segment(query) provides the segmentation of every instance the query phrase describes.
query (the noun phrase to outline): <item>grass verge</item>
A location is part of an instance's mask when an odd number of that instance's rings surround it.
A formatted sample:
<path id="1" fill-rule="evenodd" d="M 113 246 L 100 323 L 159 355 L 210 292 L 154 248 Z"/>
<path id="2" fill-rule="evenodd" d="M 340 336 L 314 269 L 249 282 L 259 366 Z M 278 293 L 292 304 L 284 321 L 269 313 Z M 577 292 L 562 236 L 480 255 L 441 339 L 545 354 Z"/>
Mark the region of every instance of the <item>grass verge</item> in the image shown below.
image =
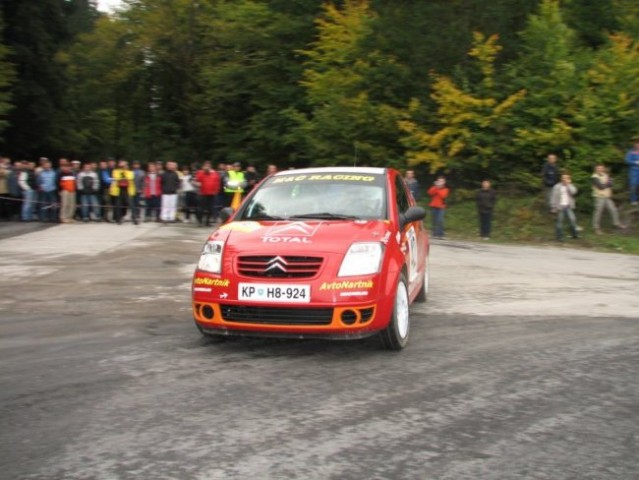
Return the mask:
<path id="1" fill-rule="evenodd" d="M 596 235 L 592 228 L 592 211 L 582 211 L 577 213 L 578 225 L 583 228 L 578 239 L 571 239 L 565 224 L 565 241 L 561 243 L 555 240 L 554 226 L 556 216 L 548 212 L 542 197 L 511 197 L 501 196 L 498 200 L 493 220 L 492 235 L 490 241 L 496 243 L 518 243 L 530 245 L 563 245 L 569 247 L 639 255 L 639 209 L 627 207 L 620 208 L 621 220 L 629 226 L 626 230 L 620 230 L 612 226 L 608 213 L 604 212 L 601 224 L 603 235 Z M 445 221 L 447 238 L 464 240 L 479 240 L 479 222 L 475 203 L 473 199 L 461 200 L 452 199 L 447 209 Z M 430 213 L 425 221 L 430 226 Z M 423 206 L 427 208 L 427 201 Z"/>

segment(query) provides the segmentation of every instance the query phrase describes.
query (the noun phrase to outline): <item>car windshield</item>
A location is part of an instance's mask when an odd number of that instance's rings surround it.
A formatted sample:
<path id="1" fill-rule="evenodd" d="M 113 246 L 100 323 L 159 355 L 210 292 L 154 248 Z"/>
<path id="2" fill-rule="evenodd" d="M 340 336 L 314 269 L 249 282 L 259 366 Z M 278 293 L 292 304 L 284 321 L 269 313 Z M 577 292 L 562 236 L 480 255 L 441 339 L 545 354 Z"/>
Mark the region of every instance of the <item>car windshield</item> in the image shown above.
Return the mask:
<path id="1" fill-rule="evenodd" d="M 366 177 L 374 180 L 360 181 L 331 181 L 329 176 L 323 176 L 328 180 L 314 181 L 304 177 L 291 175 L 290 177 L 275 177 L 264 183 L 245 205 L 240 215 L 242 220 L 276 220 L 301 218 L 334 220 L 351 219 L 386 219 L 386 214 L 384 176 Z"/>

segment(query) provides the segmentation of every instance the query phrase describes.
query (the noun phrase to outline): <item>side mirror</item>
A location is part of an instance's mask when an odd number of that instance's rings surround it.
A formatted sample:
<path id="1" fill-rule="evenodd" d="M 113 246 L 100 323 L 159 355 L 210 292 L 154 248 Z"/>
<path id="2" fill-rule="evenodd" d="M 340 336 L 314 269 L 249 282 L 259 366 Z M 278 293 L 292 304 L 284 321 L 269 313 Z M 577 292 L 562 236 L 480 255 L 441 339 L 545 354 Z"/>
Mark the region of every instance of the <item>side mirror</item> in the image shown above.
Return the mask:
<path id="1" fill-rule="evenodd" d="M 426 211 L 424 208 L 417 206 L 412 206 L 407 209 L 404 213 L 400 215 L 400 230 L 407 224 L 416 221 L 424 219 L 426 215 Z"/>
<path id="2" fill-rule="evenodd" d="M 222 209 L 221 209 L 219 213 L 220 218 L 222 223 L 226 223 L 229 219 L 234 213 L 234 209 L 230 207 L 226 207 Z"/>

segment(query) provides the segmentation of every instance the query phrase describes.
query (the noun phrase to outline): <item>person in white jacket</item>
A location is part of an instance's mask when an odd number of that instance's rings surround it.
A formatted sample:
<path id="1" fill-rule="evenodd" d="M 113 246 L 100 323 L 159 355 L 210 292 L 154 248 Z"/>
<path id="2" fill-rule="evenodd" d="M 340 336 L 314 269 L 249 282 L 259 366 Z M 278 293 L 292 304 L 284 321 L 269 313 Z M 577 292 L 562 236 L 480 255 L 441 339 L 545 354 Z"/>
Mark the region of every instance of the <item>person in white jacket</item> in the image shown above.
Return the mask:
<path id="1" fill-rule="evenodd" d="M 569 222 L 570 231 L 572 238 L 578 239 L 576 217 L 574 212 L 575 206 L 575 200 L 574 198 L 578 191 L 576 187 L 572 183 L 570 174 L 562 174 L 561 181 L 554 186 L 551 195 L 551 208 L 552 212 L 557 214 L 557 219 L 555 228 L 556 238 L 559 242 L 563 240 L 563 227 L 564 219 L 567 218 Z"/>

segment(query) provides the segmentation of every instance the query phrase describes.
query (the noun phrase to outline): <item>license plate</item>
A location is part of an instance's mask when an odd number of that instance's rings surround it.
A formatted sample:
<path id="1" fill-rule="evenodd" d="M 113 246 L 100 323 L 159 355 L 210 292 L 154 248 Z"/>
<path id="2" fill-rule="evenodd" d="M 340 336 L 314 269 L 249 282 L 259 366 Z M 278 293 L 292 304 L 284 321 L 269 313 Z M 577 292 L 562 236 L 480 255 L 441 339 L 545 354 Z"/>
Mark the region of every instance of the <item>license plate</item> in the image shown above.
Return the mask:
<path id="1" fill-rule="evenodd" d="M 245 283 L 239 283 L 238 290 L 238 300 L 245 300 L 271 302 L 306 303 L 310 302 L 310 285 L 286 284 L 267 284 Z"/>

